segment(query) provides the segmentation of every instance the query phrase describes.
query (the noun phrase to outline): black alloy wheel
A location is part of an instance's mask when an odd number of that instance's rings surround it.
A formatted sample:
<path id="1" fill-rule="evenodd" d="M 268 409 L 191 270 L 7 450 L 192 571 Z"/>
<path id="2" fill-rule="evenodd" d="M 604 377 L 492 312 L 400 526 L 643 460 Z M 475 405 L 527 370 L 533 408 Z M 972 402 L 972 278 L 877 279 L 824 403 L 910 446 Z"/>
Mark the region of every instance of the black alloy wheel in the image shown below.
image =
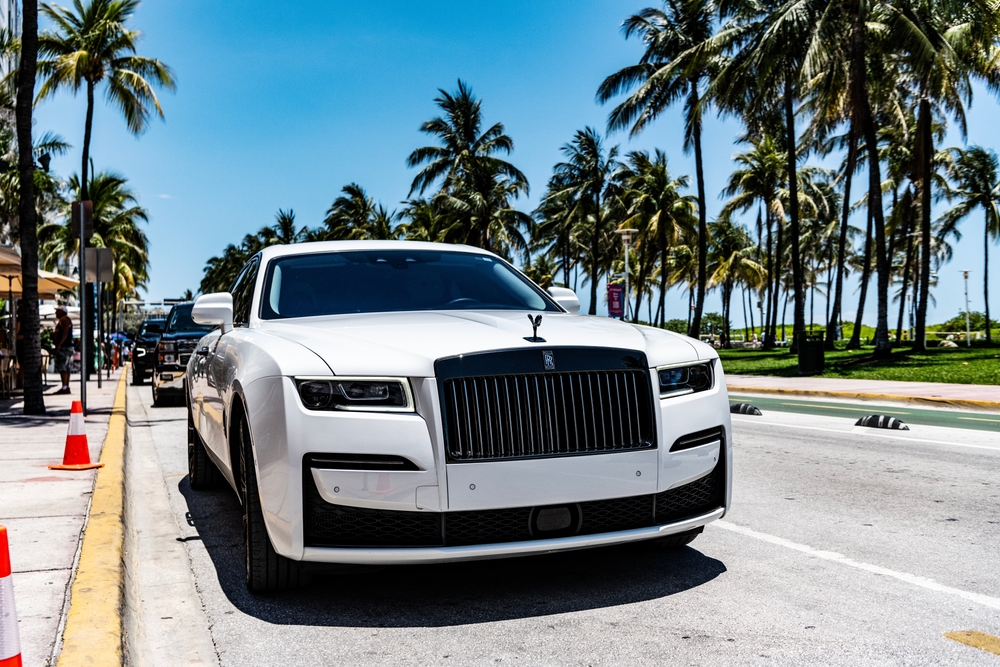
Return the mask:
<path id="1" fill-rule="evenodd" d="M 185 386 L 185 401 L 187 408 L 187 440 L 189 479 L 189 483 L 192 489 L 199 490 L 204 490 L 218 487 L 222 478 L 219 470 L 209 456 L 203 442 L 194 425 L 193 413 L 187 388 Z"/>
<path id="2" fill-rule="evenodd" d="M 241 494 L 243 501 L 243 516 L 246 576 L 246 586 L 251 593 L 269 593 L 296 587 L 304 580 L 301 564 L 277 554 L 270 541 L 264 521 L 255 470 L 252 443 L 245 415 L 239 413 L 233 424 L 234 436 L 239 439 L 240 452 Z"/>
<path id="3" fill-rule="evenodd" d="M 136 370 L 134 365 L 131 374 L 131 385 L 140 385 L 144 384 L 144 374 Z"/>

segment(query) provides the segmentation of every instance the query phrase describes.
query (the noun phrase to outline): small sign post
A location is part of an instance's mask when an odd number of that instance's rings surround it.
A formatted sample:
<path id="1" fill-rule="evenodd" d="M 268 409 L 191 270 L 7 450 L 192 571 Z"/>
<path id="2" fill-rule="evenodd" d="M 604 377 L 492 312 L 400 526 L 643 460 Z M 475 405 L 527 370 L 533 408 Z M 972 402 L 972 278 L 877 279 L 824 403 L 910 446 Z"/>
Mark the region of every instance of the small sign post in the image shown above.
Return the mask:
<path id="1" fill-rule="evenodd" d="M 609 285 L 607 289 L 608 291 L 608 308 L 609 316 L 614 317 L 624 317 L 624 312 L 623 296 L 624 294 L 624 286 L 620 285 Z"/>

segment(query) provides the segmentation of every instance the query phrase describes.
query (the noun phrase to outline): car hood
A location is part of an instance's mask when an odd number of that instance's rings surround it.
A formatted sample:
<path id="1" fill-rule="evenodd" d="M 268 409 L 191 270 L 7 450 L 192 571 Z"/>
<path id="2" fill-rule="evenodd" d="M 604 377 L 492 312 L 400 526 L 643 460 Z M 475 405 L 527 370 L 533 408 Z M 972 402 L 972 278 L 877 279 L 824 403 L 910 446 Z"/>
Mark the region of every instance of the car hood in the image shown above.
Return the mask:
<path id="1" fill-rule="evenodd" d="M 546 349 L 571 346 L 620 348 L 644 352 L 651 366 L 712 358 L 718 356 L 711 347 L 678 334 L 654 328 L 633 325 L 609 318 L 543 312 L 538 335 L 545 343 L 524 340 L 533 334 L 527 311 L 431 311 L 423 312 L 358 314 L 259 322 L 260 331 L 295 341 L 318 355 L 337 375 L 372 375 L 433 377 L 435 359 L 465 354 L 510 349 Z"/>

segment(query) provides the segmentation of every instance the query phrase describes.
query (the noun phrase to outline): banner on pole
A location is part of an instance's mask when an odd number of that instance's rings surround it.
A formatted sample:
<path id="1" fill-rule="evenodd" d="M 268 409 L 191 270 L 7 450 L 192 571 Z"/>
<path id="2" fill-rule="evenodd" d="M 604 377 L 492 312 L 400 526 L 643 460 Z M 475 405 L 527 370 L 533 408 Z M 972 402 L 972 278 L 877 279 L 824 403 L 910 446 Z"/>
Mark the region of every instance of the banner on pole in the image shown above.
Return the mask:
<path id="1" fill-rule="evenodd" d="M 608 285 L 608 308 L 609 316 L 614 317 L 624 317 L 624 287 L 621 285 Z"/>

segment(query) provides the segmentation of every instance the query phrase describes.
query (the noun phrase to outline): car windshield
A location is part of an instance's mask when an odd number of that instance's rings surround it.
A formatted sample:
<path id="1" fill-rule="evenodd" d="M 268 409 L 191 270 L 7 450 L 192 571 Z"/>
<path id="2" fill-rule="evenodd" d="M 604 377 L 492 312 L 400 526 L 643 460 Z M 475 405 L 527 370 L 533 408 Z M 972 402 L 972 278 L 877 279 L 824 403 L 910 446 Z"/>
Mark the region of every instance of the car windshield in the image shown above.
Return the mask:
<path id="1" fill-rule="evenodd" d="M 168 317 L 166 331 L 170 333 L 183 332 L 208 332 L 215 328 L 211 325 L 203 325 L 195 323 L 191 318 L 191 312 L 194 304 L 186 304 L 173 307 Z"/>
<path id="2" fill-rule="evenodd" d="M 164 320 L 150 320 L 143 323 L 139 332 L 139 336 L 154 335 L 162 332 Z"/>
<path id="3" fill-rule="evenodd" d="M 279 258 L 269 263 L 261 309 L 262 319 L 275 319 L 357 313 L 440 310 L 488 309 L 501 310 L 560 311 L 540 290 L 503 262 L 491 256 L 459 252 L 416 250 L 372 250 L 309 254 Z"/>

